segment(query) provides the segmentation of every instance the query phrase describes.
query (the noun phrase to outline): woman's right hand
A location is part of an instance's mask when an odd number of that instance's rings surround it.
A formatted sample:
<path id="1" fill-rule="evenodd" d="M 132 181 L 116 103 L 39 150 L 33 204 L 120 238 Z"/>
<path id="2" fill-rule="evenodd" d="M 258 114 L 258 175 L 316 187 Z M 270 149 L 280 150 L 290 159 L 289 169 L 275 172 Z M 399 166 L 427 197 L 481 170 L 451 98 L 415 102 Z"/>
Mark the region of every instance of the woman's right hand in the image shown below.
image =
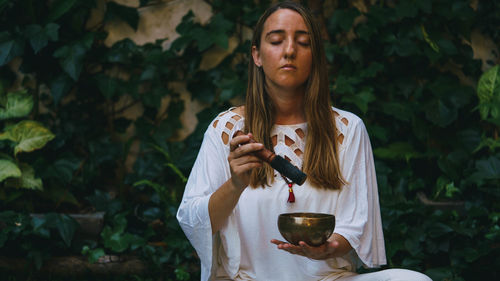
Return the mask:
<path id="1" fill-rule="evenodd" d="M 231 173 L 231 179 L 233 186 L 239 190 L 246 188 L 249 185 L 251 170 L 262 166 L 262 161 L 252 153 L 264 148 L 263 144 L 259 143 L 249 143 L 252 138 L 252 133 L 235 136 L 230 142 L 230 153 L 228 157 Z"/>

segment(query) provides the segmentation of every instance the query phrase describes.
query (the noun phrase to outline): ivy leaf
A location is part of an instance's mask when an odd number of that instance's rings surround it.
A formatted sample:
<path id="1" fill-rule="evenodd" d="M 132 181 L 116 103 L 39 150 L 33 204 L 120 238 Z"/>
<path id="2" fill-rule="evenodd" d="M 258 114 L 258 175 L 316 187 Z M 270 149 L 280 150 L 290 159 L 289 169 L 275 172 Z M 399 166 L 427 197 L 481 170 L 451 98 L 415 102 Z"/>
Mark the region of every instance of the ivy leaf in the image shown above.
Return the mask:
<path id="1" fill-rule="evenodd" d="M 339 9 L 335 11 L 329 22 L 329 26 L 332 31 L 335 31 L 340 26 L 341 30 L 345 31 L 349 30 L 352 26 L 355 18 L 360 15 L 360 13 L 358 9 L 354 8 L 348 8 L 350 9 L 343 10 Z"/>
<path id="2" fill-rule="evenodd" d="M 118 20 L 122 20 L 125 22 L 135 30 L 137 30 L 138 25 L 139 21 L 139 16 L 137 8 L 128 7 L 111 1 L 108 1 L 106 8 L 106 14 L 104 20 L 107 21 Z"/>
<path id="3" fill-rule="evenodd" d="M 413 115 L 413 110 L 409 104 L 408 103 L 392 102 L 385 102 L 380 104 L 383 113 L 402 121 L 408 121 L 412 119 Z"/>
<path id="4" fill-rule="evenodd" d="M 494 156 L 490 156 L 490 157 L 486 159 L 478 160 L 475 165 L 476 171 L 471 177 L 472 179 L 479 180 L 489 180 L 500 179 L 500 160 L 499 158 Z"/>
<path id="5" fill-rule="evenodd" d="M 33 97 L 29 94 L 28 94 L 27 90 L 23 90 L 15 92 L 8 92 L 5 105 L 0 105 L 0 120 L 12 118 L 23 117 L 29 114 L 33 107 Z"/>
<path id="6" fill-rule="evenodd" d="M 14 150 L 15 156 L 20 152 L 30 152 L 34 150 L 42 148 L 48 141 L 52 140 L 55 136 L 49 130 L 39 123 L 35 121 L 25 120 L 20 122 L 15 125 L 8 128 L 4 133 L 0 134 L 0 140 L 7 139 L 17 143 Z"/>
<path id="7" fill-rule="evenodd" d="M 73 175 L 76 170 L 81 166 L 82 160 L 75 157 L 75 156 L 71 155 L 66 157 L 61 157 L 52 164 L 44 171 L 42 176 L 45 178 L 54 178 L 61 181 L 63 183 L 69 183 L 73 179 Z"/>
<path id="8" fill-rule="evenodd" d="M 72 79 L 66 74 L 62 73 L 53 80 L 52 81 L 50 85 L 51 90 L 51 94 L 55 105 L 59 104 L 60 100 L 66 95 L 73 85 L 74 83 Z"/>
<path id="9" fill-rule="evenodd" d="M 478 85 L 477 89 L 477 93 L 479 100 L 479 106 L 481 118 L 485 121 L 491 113 L 494 119 L 500 117 L 498 112 L 493 116 L 493 107 L 500 107 L 500 65 L 496 65 L 481 75 Z"/>
<path id="10" fill-rule="evenodd" d="M 339 75 L 336 80 L 334 88 L 336 93 L 349 93 L 353 94 L 356 92 L 355 87 L 362 81 L 360 78 L 353 76 Z"/>
<path id="11" fill-rule="evenodd" d="M 211 20 L 209 27 L 211 35 L 212 36 L 207 36 L 213 38 L 213 42 L 223 48 L 226 49 L 228 48 L 228 38 L 227 34 L 233 27 L 233 23 L 224 18 L 223 14 L 221 13 L 217 13 Z"/>
<path id="12" fill-rule="evenodd" d="M 45 238 L 50 238 L 50 231 L 46 226 L 46 217 L 44 216 L 38 216 L 36 215 L 32 217 L 32 219 L 31 223 L 33 228 L 33 232 L 38 235 Z"/>
<path id="13" fill-rule="evenodd" d="M 389 159 L 393 160 L 404 159 L 407 161 L 411 160 L 413 158 L 418 158 L 422 156 L 422 154 L 414 150 L 414 148 L 408 143 L 400 142 L 396 142 L 384 147 L 375 148 L 373 152 L 376 157 L 384 159 Z"/>
<path id="14" fill-rule="evenodd" d="M 436 40 L 437 45 L 438 45 L 440 50 L 443 51 L 444 54 L 449 55 L 455 55 L 459 52 L 458 51 L 454 44 L 449 40 L 442 38 L 440 38 Z"/>
<path id="15" fill-rule="evenodd" d="M 125 229 L 127 224 L 127 221 L 124 213 L 120 213 L 113 217 L 113 224 L 114 222 L 113 228 L 107 226 L 102 230 L 101 236 L 103 239 L 104 246 L 116 252 L 122 252 L 126 250 L 131 244 L 136 242 L 137 238 L 133 235 L 129 233 L 125 233 Z"/>
<path id="16" fill-rule="evenodd" d="M 426 119 L 440 127 L 444 128 L 450 124 L 457 119 L 458 113 L 456 109 L 451 107 L 441 100 L 436 99 L 427 106 L 425 111 L 426 115 Z"/>
<path id="17" fill-rule="evenodd" d="M 74 236 L 74 234 L 76 230 L 79 225 L 74 219 L 66 215 L 57 215 L 56 227 L 61 237 L 65 243 L 67 247 L 71 247 L 71 242 Z"/>
<path id="18" fill-rule="evenodd" d="M 7 178 L 14 177 L 12 178 L 17 178 L 21 176 L 21 171 L 15 163 L 10 160 L 4 159 L 0 159 L 0 182 L 1 182 Z"/>
<path id="19" fill-rule="evenodd" d="M 110 99 L 115 95 L 120 84 L 119 80 L 116 79 L 105 75 L 98 75 L 96 78 L 97 81 L 97 85 L 99 89 L 105 98 Z"/>
<path id="20" fill-rule="evenodd" d="M 48 44 L 48 41 L 58 41 L 58 35 L 59 25 L 53 23 L 49 23 L 44 27 L 35 24 L 27 26 L 25 33 L 26 37 L 29 41 L 35 53 L 37 53 Z"/>
<path id="21" fill-rule="evenodd" d="M 35 171 L 32 166 L 31 166 L 27 164 L 21 164 L 20 166 L 22 174 L 18 179 L 15 179 L 18 183 L 17 187 L 20 188 L 38 190 L 43 190 L 43 184 L 41 179 L 36 177 L 35 176 Z"/>
<path id="22" fill-rule="evenodd" d="M 193 97 L 203 102 L 208 103 L 212 103 L 214 99 L 216 91 L 216 87 L 214 86 L 213 81 L 217 81 L 211 77 L 210 73 L 202 71 L 204 72 L 197 72 L 193 78 L 187 86 L 189 91 L 191 92 Z"/>
<path id="23" fill-rule="evenodd" d="M 50 7 L 50 11 L 48 16 L 47 17 L 47 22 L 54 22 L 69 11 L 77 2 L 77 0 L 57 0 L 51 3 L 53 4 Z"/>
<path id="24" fill-rule="evenodd" d="M 97 262 L 99 259 L 100 258 L 105 255 L 105 253 L 104 249 L 101 248 L 91 249 L 87 246 L 84 246 L 82 249 L 82 254 L 88 256 L 88 262 L 92 264 L 93 263 Z"/>
<path id="25" fill-rule="evenodd" d="M 111 199 L 110 195 L 107 193 L 96 189 L 95 191 L 95 195 L 89 196 L 85 198 L 89 201 L 91 205 L 95 207 L 97 211 L 103 211 L 107 213 L 107 215 L 111 216 L 115 214 L 122 209 L 122 202 L 116 199 Z"/>
<path id="26" fill-rule="evenodd" d="M 189 12 L 185 15 L 183 17 L 180 24 L 176 26 L 176 32 L 182 35 L 188 34 L 192 29 L 194 25 L 193 21 L 194 15 L 194 14 L 191 9 Z"/>
<path id="27" fill-rule="evenodd" d="M 354 95 L 352 95 L 342 96 L 341 100 L 345 103 L 351 103 L 356 105 L 363 113 L 367 113 L 369 103 L 370 103 L 376 99 L 374 94 L 373 93 L 373 88 L 366 88 Z"/>
<path id="28" fill-rule="evenodd" d="M 220 80 L 220 83 L 219 81 L 215 81 L 215 85 L 222 90 L 220 94 L 219 99 L 222 101 L 227 101 L 234 97 L 243 93 L 245 93 L 246 85 L 245 81 L 244 80 L 239 78 L 235 73 L 228 75 L 230 77 L 225 77 Z"/>
<path id="29" fill-rule="evenodd" d="M 58 49 L 54 52 L 54 57 L 59 58 L 60 65 L 67 74 L 75 81 L 77 81 L 83 67 L 83 60 L 87 51 L 85 46 L 81 43 L 75 43 L 77 44 L 67 45 L 62 47 Z"/>
<path id="30" fill-rule="evenodd" d="M 363 69 L 360 74 L 360 77 L 363 78 L 372 78 L 376 76 L 376 74 L 384 69 L 384 65 L 380 63 L 376 62 L 372 62 L 368 67 Z"/>
<path id="31" fill-rule="evenodd" d="M 23 55 L 24 51 L 24 41 L 21 39 L 9 39 L 11 40 L 7 40 L 0 43 L 0 66 L 2 66 L 11 61 L 15 57 Z"/>

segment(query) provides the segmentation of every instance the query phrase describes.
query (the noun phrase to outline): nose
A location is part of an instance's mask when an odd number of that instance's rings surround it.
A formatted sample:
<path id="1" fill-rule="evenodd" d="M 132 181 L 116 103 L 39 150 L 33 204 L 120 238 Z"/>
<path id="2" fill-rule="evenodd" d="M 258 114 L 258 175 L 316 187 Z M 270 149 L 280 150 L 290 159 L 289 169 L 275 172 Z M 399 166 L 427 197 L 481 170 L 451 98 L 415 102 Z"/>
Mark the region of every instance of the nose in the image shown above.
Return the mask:
<path id="1" fill-rule="evenodd" d="M 284 55 L 286 59 L 291 59 L 295 58 L 296 54 L 296 44 L 294 40 L 293 39 L 289 39 L 285 45 Z"/>

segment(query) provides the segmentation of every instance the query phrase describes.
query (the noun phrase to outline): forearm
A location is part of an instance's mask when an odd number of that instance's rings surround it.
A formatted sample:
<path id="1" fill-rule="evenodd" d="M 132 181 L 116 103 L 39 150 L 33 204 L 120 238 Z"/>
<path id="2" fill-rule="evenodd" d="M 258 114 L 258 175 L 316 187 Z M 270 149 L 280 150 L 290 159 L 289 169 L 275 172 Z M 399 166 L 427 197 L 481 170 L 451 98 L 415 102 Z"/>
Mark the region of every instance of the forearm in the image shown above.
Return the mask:
<path id="1" fill-rule="evenodd" d="M 212 234 L 216 233 L 222 226 L 224 224 L 236 205 L 244 189 L 241 189 L 234 186 L 232 180 L 230 179 L 220 186 L 218 190 L 212 194 L 209 200 L 208 207 L 212 230 Z"/>

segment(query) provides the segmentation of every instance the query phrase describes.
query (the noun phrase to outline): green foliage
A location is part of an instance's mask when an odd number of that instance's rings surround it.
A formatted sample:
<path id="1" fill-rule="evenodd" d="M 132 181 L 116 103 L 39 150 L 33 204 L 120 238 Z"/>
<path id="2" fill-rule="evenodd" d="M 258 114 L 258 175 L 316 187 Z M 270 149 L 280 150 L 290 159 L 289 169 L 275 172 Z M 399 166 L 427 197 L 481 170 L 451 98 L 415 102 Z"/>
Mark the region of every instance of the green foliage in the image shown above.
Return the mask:
<path id="1" fill-rule="evenodd" d="M 33 107 L 33 100 L 32 95 L 28 94 L 26 90 L 15 92 L 11 92 L 7 93 L 6 97 L 2 97 L 1 101 L 0 116 L 0 120 L 3 120 L 13 118 L 24 117 L 28 115 L 31 111 Z"/>
<path id="2" fill-rule="evenodd" d="M 38 122 L 30 120 L 23 120 L 16 123 L 8 123 L 9 119 L 25 117 L 31 112 L 34 104 L 33 97 L 25 90 L 14 92 L 0 92 L 0 121 L 5 120 L 3 132 L 0 132 L 0 142 L 7 140 L 14 144 L 13 155 L 15 158 L 8 156 L 9 148 L 1 150 L 0 161 L 0 184 L 4 181 L 3 185 L 7 187 L 12 187 L 39 190 L 43 190 L 42 180 L 36 176 L 33 167 L 26 163 L 19 161 L 17 157 L 20 152 L 30 152 L 42 148 L 51 140 L 55 137 L 51 131 Z"/>
<path id="3" fill-rule="evenodd" d="M 68 249 L 71 245 L 75 232 L 78 227 L 78 223 L 68 216 L 54 213 L 49 213 L 45 215 L 29 215 L 12 211 L 4 211 L 0 213 L 0 220 L 3 225 L 0 234 L 0 247 L 3 253 L 15 253 L 15 257 L 28 257 L 34 263 L 37 268 L 42 267 L 43 259 L 51 256 L 62 250 Z M 56 242 L 52 241 L 55 237 L 60 241 Z"/>
<path id="4" fill-rule="evenodd" d="M 479 109 L 482 120 L 487 120 L 491 121 L 495 124 L 500 125 L 500 65 L 496 65 L 484 73 L 481 77 L 479 81 L 477 92 L 479 99 Z"/>

